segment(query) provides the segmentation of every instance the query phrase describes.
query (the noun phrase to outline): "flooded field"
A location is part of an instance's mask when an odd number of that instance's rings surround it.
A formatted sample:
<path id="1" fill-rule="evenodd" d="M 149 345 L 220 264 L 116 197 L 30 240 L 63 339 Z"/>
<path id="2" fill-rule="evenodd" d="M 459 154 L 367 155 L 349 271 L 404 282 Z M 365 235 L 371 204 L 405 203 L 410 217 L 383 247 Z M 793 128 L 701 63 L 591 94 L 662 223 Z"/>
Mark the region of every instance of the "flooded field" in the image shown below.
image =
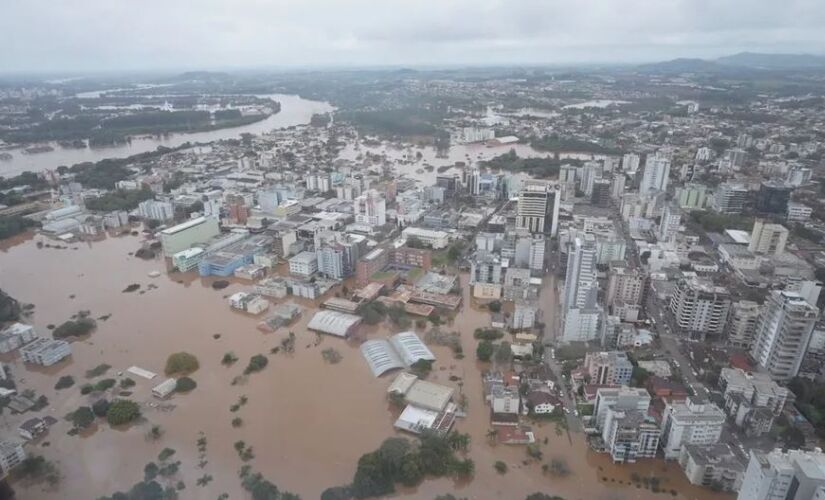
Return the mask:
<path id="1" fill-rule="evenodd" d="M 47 325 L 61 323 L 82 309 L 97 317 L 111 314 L 88 338 L 74 343 L 72 357 L 47 370 L 36 370 L 13 359 L 9 361 L 20 390 L 30 388 L 49 397 L 51 404 L 41 411 L 60 420 L 38 444 L 28 447 L 29 453 L 41 454 L 56 462 L 63 476 L 57 489 L 15 484 L 19 498 L 94 498 L 124 489 L 143 479 L 143 469 L 165 446 L 175 450 L 181 471 L 163 484 L 186 483 L 180 498 L 213 499 L 225 492 L 232 498 L 247 498 L 237 474 L 243 463 L 233 447 L 237 440 L 252 446 L 255 458 L 246 463 L 284 490 L 294 491 L 307 499 L 317 498 L 325 488 L 350 482 L 360 455 L 377 447 L 385 438 L 395 435 L 392 425 L 396 414 L 384 397 L 393 375 L 375 380 L 357 348 L 359 341 L 316 336 L 305 328 L 316 304 L 296 300 L 305 310 L 297 323 L 267 335 L 256 329 L 259 318 L 231 311 L 224 297 L 248 286 L 238 281 L 218 292 L 210 287 L 212 280 L 191 275 L 165 274 L 162 261 L 144 261 L 129 255 L 140 245 L 140 236 L 111 237 L 99 242 L 69 244 L 67 249 L 37 248 L 38 236 L 28 235 L 4 242 L 0 249 L 0 287 L 23 303 L 36 305 L 31 320 L 39 333 L 48 335 Z M 483 401 L 480 371 L 485 367 L 474 360 L 475 343 L 471 334 L 476 327 L 490 325 L 488 312 L 472 307 L 463 275 L 465 307 L 444 330 L 461 332 L 466 359 L 455 360 L 448 348 L 432 347 L 438 359 L 430 380 L 460 388 L 449 376 L 458 376 L 469 399 L 468 418 L 458 421 L 457 430 L 471 434 L 470 457 L 475 460 L 476 473 L 472 481 L 457 483 L 450 479 L 428 480 L 414 490 L 400 490 L 398 498 L 430 498 L 449 492 L 468 498 L 522 498 L 537 490 L 571 499 L 703 498 L 732 498 L 688 485 L 677 464 L 659 460 L 614 467 L 605 455 L 590 453 L 581 435 L 557 433 L 553 423 L 533 425 L 546 461 L 563 457 L 572 472 L 563 478 L 542 473 L 541 462 L 529 462 L 523 446 L 490 445 L 488 411 Z M 111 364 L 110 377 L 134 364 L 160 374 L 153 382 L 135 377 L 132 399 L 141 402 L 144 420 L 125 429 L 112 429 L 105 423 L 79 437 L 66 435 L 71 425 L 62 416 L 91 401 L 78 390 L 85 381 L 85 371 L 101 363 Z M 168 354 L 186 350 L 199 358 L 201 368 L 192 375 L 199 386 L 189 394 L 175 396 L 158 406 L 149 389 L 160 381 Z M 266 354 L 270 365 L 235 386 L 232 382 L 255 354 Z M 658 477 L 665 492 L 656 494 L 630 484 L 632 474 Z M 297 335 L 294 353 L 269 354 L 291 330 Z M 4 412 L 1 425 L 8 434 L 32 414 L 14 415 Z M 344 357 L 337 365 L 324 362 L 320 351 L 333 346 Z M 53 389 L 59 375 L 73 375 L 77 386 L 59 391 Z M 205 462 L 200 468 L 196 443 L 201 431 L 207 439 Z M 396 332 L 384 327 L 363 328 L 364 337 L 382 336 Z M 163 427 L 163 439 L 153 441 L 146 436 L 153 424 Z M 221 357 L 231 350 L 240 360 L 229 368 L 221 364 Z M 509 472 L 500 476 L 491 466 L 498 459 L 509 464 Z M 236 412 L 229 411 L 242 395 L 249 401 Z M 205 486 L 195 484 L 206 473 L 214 479 Z M 139 292 L 123 293 L 129 284 L 141 284 Z M 240 428 L 230 425 L 235 416 L 244 419 Z M 164 272 L 159 278 L 147 277 L 155 269 Z"/>

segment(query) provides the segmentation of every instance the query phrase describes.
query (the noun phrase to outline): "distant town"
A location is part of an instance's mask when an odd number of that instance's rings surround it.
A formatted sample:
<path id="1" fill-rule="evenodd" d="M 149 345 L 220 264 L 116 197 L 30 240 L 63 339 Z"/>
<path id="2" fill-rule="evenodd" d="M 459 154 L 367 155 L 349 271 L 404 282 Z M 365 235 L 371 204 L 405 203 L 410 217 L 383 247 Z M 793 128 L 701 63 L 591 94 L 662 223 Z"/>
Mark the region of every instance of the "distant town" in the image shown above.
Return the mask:
<path id="1" fill-rule="evenodd" d="M 767 500 L 825 498 L 825 391 L 825 327 L 820 312 L 825 302 L 825 90 L 822 70 L 770 67 L 739 55 L 712 63 L 690 60 L 611 68 L 513 68 L 238 74 L 201 72 L 133 80 L 0 81 L 0 471 L 21 498 L 426 498 L 628 499 L 655 498 Z"/>

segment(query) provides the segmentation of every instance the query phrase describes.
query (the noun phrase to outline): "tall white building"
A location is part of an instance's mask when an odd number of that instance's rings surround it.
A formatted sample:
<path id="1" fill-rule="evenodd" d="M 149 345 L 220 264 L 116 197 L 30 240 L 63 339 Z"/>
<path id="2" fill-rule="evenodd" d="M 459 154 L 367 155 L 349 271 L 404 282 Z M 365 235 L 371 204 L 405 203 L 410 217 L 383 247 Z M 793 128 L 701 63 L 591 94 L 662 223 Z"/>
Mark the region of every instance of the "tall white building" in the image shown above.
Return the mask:
<path id="1" fill-rule="evenodd" d="M 144 218 L 162 221 L 172 220 L 174 217 L 174 208 L 171 202 L 165 202 L 153 200 L 145 200 L 139 204 L 137 209 L 138 215 Z"/>
<path id="2" fill-rule="evenodd" d="M 607 416 L 608 410 L 612 409 L 616 411 L 634 411 L 647 412 L 651 401 L 651 397 L 647 390 L 642 388 L 632 388 L 624 386 L 617 388 L 598 388 L 593 412 L 595 427 L 600 431 L 604 431 L 604 424 Z"/>
<path id="3" fill-rule="evenodd" d="M 640 163 L 640 159 L 639 155 L 632 153 L 628 153 L 623 156 L 622 161 L 622 165 L 621 167 L 624 172 L 630 172 L 632 173 L 637 171 L 639 167 Z"/>
<path id="4" fill-rule="evenodd" d="M 723 183 L 718 186 L 711 200 L 711 206 L 714 211 L 725 214 L 735 214 L 742 213 L 749 194 L 749 190 L 744 185 L 728 183 Z"/>
<path id="5" fill-rule="evenodd" d="M 761 219 L 757 219 L 754 224 L 751 236 L 751 240 L 748 248 L 751 252 L 772 255 L 779 255 L 783 253 L 785 248 L 789 232 L 785 227 L 780 224 L 768 223 Z"/>
<path id="6" fill-rule="evenodd" d="M 813 451 L 791 450 L 786 452 L 776 449 L 768 453 L 751 450 L 750 458 L 737 500 L 822 500 L 825 496 L 825 456 L 820 449 Z"/>
<path id="7" fill-rule="evenodd" d="M 817 308 L 808 303 L 804 297 L 796 292 L 773 290 L 763 306 L 756 328 L 755 337 L 751 351 L 752 358 L 776 380 L 788 380 L 797 375 L 803 358 L 807 350 L 819 312 Z"/>
<path id="8" fill-rule="evenodd" d="M 650 191 L 666 191 L 668 182 L 671 162 L 670 159 L 658 153 L 655 155 L 648 155 L 646 161 L 642 180 L 640 186 L 639 193 L 644 196 L 648 195 Z"/>
<path id="9" fill-rule="evenodd" d="M 688 444 L 705 445 L 716 443 L 719 439 L 726 419 L 725 412 L 711 402 L 697 402 L 690 398 L 685 401 L 671 402 L 666 407 L 662 419 L 662 432 L 661 445 L 666 459 L 679 459 L 683 446 Z"/>
<path id="10" fill-rule="evenodd" d="M 571 245 L 569 249 L 564 289 L 562 299 L 562 308 L 563 312 L 573 308 L 584 307 L 591 289 L 598 288 L 596 263 L 596 243 L 594 235 L 586 234 L 582 238 L 577 237 Z"/>
<path id="11" fill-rule="evenodd" d="M 678 233 L 681 222 L 681 211 L 676 204 L 671 203 L 665 206 L 661 219 L 658 233 L 660 241 L 668 241 L 674 237 Z"/>
<path id="12" fill-rule="evenodd" d="M 371 189 L 356 198 L 353 202 L 353 211 L 356 223 L 372 226 L 382 226 L 386 224 L 386 201 L 383 195 L 372 189 Z"/>
<path id="13" fill-rule="evenodd" d="M 670 302 L 670 310 L 674 317 L 678 331 L 693 338 L 703 339 L 707 336 L 718 336 L 722 334 L 726 323 L 730 306 L 730 295 L 726 288 L 714 284 L 709 280 L 693 277 L 680 279 L 675 286 Z"/>

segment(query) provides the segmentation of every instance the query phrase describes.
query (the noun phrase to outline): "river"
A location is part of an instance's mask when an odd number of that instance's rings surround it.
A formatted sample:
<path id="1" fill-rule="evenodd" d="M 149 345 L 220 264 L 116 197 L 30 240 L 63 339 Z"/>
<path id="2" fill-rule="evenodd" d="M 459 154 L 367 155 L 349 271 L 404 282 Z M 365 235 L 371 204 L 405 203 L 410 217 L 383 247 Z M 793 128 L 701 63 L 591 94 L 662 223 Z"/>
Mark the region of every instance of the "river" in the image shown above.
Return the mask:
<path id="1" fill-rule="evenodd" d="M 57 143 L 49 143 L 55 149 L 48 152 L 33 154 L 24 154 L 22 148 L 3 151 L 12 155 L 12 159 L 8 161 L 0 161 L 0 176 L 7 177 L 18 175 L 25 171 L 37 172 L 55 168 L 62 165 L 69 166 L 84 162 L 94 162 L 109 158 L 123 158 L 137 154 L 156 150 L 158 146 L 175 147 L 187 142 L 209 142 L 240 137 L 243 133 L 260 134 L 275 129 L 299 125 L 308 124 L 313 114 L 333 111 L 334 107 L 325 102 L 306 100 L 295 95 L 279 94 L 259 95 L 281 102 L 281 111 L 261 121 L 247 125 L 202 132 L 169 134 L 161 136 L 143 136 L 133 137 L 129 143 L 109 147 L 76 149 L 60 147 Z"/>

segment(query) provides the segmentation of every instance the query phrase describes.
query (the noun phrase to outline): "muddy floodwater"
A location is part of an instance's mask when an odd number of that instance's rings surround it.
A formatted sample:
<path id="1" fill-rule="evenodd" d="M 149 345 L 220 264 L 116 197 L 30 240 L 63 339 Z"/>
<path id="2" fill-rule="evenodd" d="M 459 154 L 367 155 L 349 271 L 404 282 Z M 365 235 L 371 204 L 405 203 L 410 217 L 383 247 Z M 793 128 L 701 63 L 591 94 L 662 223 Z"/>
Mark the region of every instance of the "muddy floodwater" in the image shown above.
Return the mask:
<path id="1" fill-rule="evenodd" d="M 143 478 L 143 469 L 165 447 L 176 450 L 175 459 L 182 461 L 179 472 L 162 484 L 186 483 L 180 498 L 213 499 L 226 492 L 232 498 L 247 498 L 237 474 L 243 463 L 232 445 L 240 440 L 253 447 L 254 459 L 246 462 L 278 486 L 309 499 L 318 498 L 325 488 L 350 482 L 360 455 L 376 448 L 385 438 L 396 435 L 392 426 L 396 413 L 388 404 L 384 394 L 394 375 L 374 379 L 358 349 L 359 340 L 345 341 L 308 332 L 306 325 L 316 306 L 313 301 L 296 300 L 305 310 L 298 323 L 266 335 L 255 328 L 260 319 L 230 310 L 225 297 L 250 285 L 236 280 L 224 290 L 212 290 L 211 279 L 165 272 L 161 260 L 145 261 L 128 255 L 140 247 L 140 236 L 111 237 L 99 242 L 66 244 L 67 249 L 37 248 L 42 237 L 28 235 L 3 242 L 0 248 L 0 287 L 23 303 L 36 305 L 31 320 L 40 334 L 48 335 L 47 324 L 60 324 L 80 310 L 89 310 L 94 318 L 109 315 L 88 338 L 74 342 L 72 357 L 46 370 L 25 366 L 15 358 L 7 359 L 20 390 L 29 388 L 48 396 L 51 404 L 39 413 L 59 419 L 46 436 L 27 448 L 29 454 L 41 454 L 56 463 L 63 477 L 57 489 L 15 484 L 19 498 L 90 499 L 128 488 Z M 446 331 L 460 331 L 467 358 L 455 361 L 448 348 L 432 346 L 438 360 L 430 380 L 460 388 L 450 375 L 458 376 L 469 399 L 468 417 L 457 422 L 457 429 L 472 436 L 470 455 L 477 469 L 472 481 L 428 480 L 415 489 L 398 491 L 397 498 L 430 498 L 449 492 L 464 498 L 522 498 L 537 490 L 571 499 L 703 498 L 733 498 L 689 485 L 677 464 L 655 459 L 632 465 L 613 466 L 607 457 L 589 451 L 582 435 L 557 434 L 554 423 L 534 426 L 546 463 L 555 458 L 564 458 L 572 472 L 562 479 L 542 473 L 541 462 L 529 462 L 523 446 L 490 445 L 488 410 L 483 401 L 480 372 L 484 367 L 474 360 L 475 343 L 471 334 L 476 327 L 489 325 L 489 313 L 471 306 L 464 275 L 464 306 Z M 114 429 L 101 421 L 95 429 L 80 436 L 67 436 L 70 425 L 62 416 L 93 400 L 80 394 L 79 386 L 86 382 L 85 371 L 101 363 L 113 365 L 108 377 L 135 365 L 160 374 L 153 382 L 134 376 L 133 399 L 141 403 L 144 420 L 125 429 Z M 192 375 L 199 387 L 160 403 L 151 396 L 151 387 L 161 381 L 166 357 L 176 351 L 189 351 L 199 358 L 201 368 Z M 269 366 L 238 384 L 231 384 L 253 354 L 267 354 Z M 665 493 L 656 493 L 630 484 L 631 475 L 660 478 Z M 291 330 L 297 335 L 294 354 L 269 354 Z M 16 426 L 33 414 L 10 415 L 8 411 L 1 416 L 4 433 L 15 433 Z M 337 365 L 324 362 L 321 351 L 332 346 L 344 357 Z M 388 327 L 363 328 L 362 339 L 396 333 Z M 77 385 L 57 392 L 53 386 L 61 375 L 73 375 Z M 197 441 L 201 431 L 207 440 L 205 464 L 199 464 Z M 146 432 L 155 424 L 165 431 L 161 440 L 149 440 Z M 229 368 L 221 364 L 221 357 L 231 350 L 240 360 Z M 505 460 L 510 470 L 501 476 L 492 469 L 494 461 Z M 245 395 L 249 402 L 233 413 L 229 408 Z M 196 481 L 206 474 L 214 478 L 205 486 L 197 486 Z M 129 284 L 141 284 L 139 291 L 123 293 Z M 230 425 L 235 416 L 244 419 L 241 428 Z M 154 269 L 163 272 L 159 278 L 147 276 Z"/>

